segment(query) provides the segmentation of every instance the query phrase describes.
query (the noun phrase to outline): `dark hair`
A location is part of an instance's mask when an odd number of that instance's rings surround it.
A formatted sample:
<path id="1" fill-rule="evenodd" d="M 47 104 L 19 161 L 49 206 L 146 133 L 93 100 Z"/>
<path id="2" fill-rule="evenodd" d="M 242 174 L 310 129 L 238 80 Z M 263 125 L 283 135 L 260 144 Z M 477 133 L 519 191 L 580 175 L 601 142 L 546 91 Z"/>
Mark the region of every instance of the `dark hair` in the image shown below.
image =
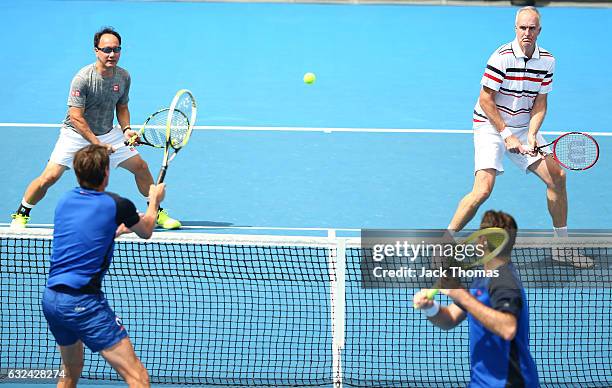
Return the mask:
<path id="1" fill-rule="evenodd" d="M 109 168 L 109 159 L 108 150 L 105 146 L 91 144 L 77 151 L 74 157 L 73 164 L 78 183 L 82 188 L 94 189 L 99 187 L 104 182 L 106 170 Z"/>
<path id="2" fill-rule="evenodd" d="M 515 243 L 518 229 L 515 219 L 510 215 L 502 211 L 487 210 L 483 216 L 480 226 L 480 228 L 498 227 L 506 230 L 509 235 L 509 240 L 505 248 L 499 254 L 503 256 L 509 256 Z"/>
<path id="3" fill-rule="evenodd" d="M 101 36 L 105 34 L 111 34 L 118 38 L 119 44 L 121 44 L 121 38 L 120 34 L 116 31 L 115 31 L 113 27 L 104 27 L 94 34 L 94 47 L 97 48 L 99 44 Z"/>

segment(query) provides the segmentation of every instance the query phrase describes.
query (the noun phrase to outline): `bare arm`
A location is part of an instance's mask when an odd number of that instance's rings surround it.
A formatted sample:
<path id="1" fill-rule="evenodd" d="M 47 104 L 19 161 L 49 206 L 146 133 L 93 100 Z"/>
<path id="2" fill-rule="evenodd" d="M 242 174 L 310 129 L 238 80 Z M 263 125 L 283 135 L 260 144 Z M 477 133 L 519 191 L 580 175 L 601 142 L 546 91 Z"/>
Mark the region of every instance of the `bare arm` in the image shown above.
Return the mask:
<path id="1" fill-rule="evenodd" d="M 536 144 L 537 146 L 536 136 L 544 120 L 546 114 L 547 108 L 547 94 L 538 94 L 535 99 L 534 104 L 531 111 L 531 116 L 529 124 L 529 128 L 528 139 L 530 148 L 535 148 Z"/>
<path id="2" fill-rule="evenodd" d="M 455 327 L 465 319 L 466 315 L 464 311 L 455 304 L 452 304 L 448 306 L 440 306 L 438 313 L 433 316 L 426 318 L 434 325 L 444 330 L 449 330 Z M 418 309 L 426 310 L 432 308 L 436 302 L 427 298 L 427 290 L 422 290 L 415 294 L 413 299 L 414 307 Z"/>
<path id="3" fill-rule="evenodd" d="M 129 109 L 127 104 L 117 104 L 116 107 L 116 113 L 118 122 L 122 129 L 123 130 L 125 130 L 125 128 L 130 128 L 130 114 Z"/>
<path id="4" fill-rule="evenodd" d="M 139 134 L 136 131 L 132 130 L 130 124 L 130 114 L 129 109 L 127 104 L 117 104 L 116 111 L 117 119 L 121 128 L 124 133 L 124 137 L 128 140 L 134 136 Z"/>
<path id="5" fill-rule="evenodd" d="M 479 104 L 485 113 L 490 122 L 495 128 L 499 132 L 503 131 L 506 127 L 506 124 L 502 118 L 496 105 L 495 98 L 497 91 L 494 90 L 485 86 L 484 85 L 481 89 L 479 97 Z"/>
<path id="6" fill-rule="evenodd" d="M 489 121 L 500 134 L 506 129 L 506 125 L 498 109 L 495 101 L 496 91 L 483 85 L 479 97 L 479 104 L 485 113 L 489 120 Z M 504 141 L 507 150 L 513 153 L 526 153 L 521 146 L 519 139 L 513 135 L 509 135 Z"/>
<path id="7" fill-rule="evenodd" d="M 92 131 L 84 116 L 84 108 L 74 107 L 69 107 L 69 115 L 72 126 L 78 131 L 80 135 L 92 144 L 102 144 L 96 136 Z"/>
<path id="8" fill-rule="evenodd" d="M 485 305 L 472 296 L 466 289 L 449 289 L 441 291 L 449 296 L 456 302 L 461 304 L 470 314 L 479 321 L 489 330 L 505 340 L 510 341 L 515 337 L 517 329 L 517 318 L 510 313 L 498 311 Z"/>
<path id="9" fill-rule="evenodd" d="M 452 304 L 448 306 L 441 306 L 438 314 L 427 319 L 436 326 L 444 330 L 448 330 L 452 329 L 461 323 L 465 319 L 466 315 L 464 311 L 455 304 Z"/>
<path id="10" fill-rule="evenodd" d="M 151 185 L 149 192 L 149 204 L 146 213 L 140 217 L 140 221 L 128 229 L 136 233 L 139 237 L 147 239 L 150 238 L 155 227 L 156 223 L 159 206 L 165 196 L 165 184 L 163 183 L 157 185 Z M 116 235 L 120 234 L 120 232 L 126 232 L 118 228 Z"/>

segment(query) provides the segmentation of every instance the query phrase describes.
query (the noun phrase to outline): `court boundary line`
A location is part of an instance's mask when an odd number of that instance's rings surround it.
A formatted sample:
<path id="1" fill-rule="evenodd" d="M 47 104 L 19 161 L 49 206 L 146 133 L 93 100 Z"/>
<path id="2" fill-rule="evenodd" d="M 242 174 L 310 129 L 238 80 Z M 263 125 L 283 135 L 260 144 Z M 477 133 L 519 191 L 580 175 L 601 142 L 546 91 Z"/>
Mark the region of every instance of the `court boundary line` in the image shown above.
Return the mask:
<path id="1" fill-rule="evenodd" d="M 360 133 L 408 133 L 439 134 L 473 134 L 473 129 L 456 129 L 414 128 L 372 128 L 366 127 L 362 128 L 354 127 L 311 127 L 289 126 L 237 126 L 229 125 L 227 126 L 194 126 L 194 130 L 213 131 L 260 131 L 283 132 L 321 132 L 328 133 L 337 132 Z M 0 127 L 19 127 L 42 128 L 60 128 L 62 123 L 19 123 L 1 122 Z M 599 137 L 612 137 L 612 132 L 607 132 L 588 132 L 589 134 Z M 570 131 L 542 131 L 541 133 L 545 135 L 561 135 Z"/>

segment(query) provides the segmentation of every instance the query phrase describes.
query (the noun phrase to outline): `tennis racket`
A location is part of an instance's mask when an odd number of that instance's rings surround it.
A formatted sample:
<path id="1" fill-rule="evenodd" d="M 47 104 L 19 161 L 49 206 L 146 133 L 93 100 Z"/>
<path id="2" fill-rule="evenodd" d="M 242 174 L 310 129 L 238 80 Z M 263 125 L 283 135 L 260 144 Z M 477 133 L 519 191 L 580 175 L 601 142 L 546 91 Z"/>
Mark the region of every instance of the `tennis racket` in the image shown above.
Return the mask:
<path id="1" fill-rule="evenodd" d="M 505 248 L 509 241 L 509 234 L 505 229 L 497 227 L 491 227 L 476 231 L 457 245 L 470 245 L 476 243 L 483 243 L 482 239 L 484 239 L 489 250 L 488 253 L 480 257 L 475 255 L 467 256 L 463 260 L 453 259 L 453 265 L 458 266 L 466 270 L 472 268 L 479 266 L 484 265 L 497 256 Z M 439 290 L 438 282 L 434 287 L 428 291 L 426 297 L 431 300 L 438 294 Z"/>
<path id="2" fill-rule="evenodd" d="M 195 98 L 189 90 L 185 89 L 181 89 L 176 93 L 168 110 L 166 117 L 165 129 L 164 156 L 161 169 L 157 180 L 157 184 L 162 183 L 165 178 L 169 163 L 175 158 L 177 154 L 188 142 L 196 119 L 197 108 Z"/>
<path id="3" fill-rule="evenodd" d="M 585 170 L 594 166 L 599 158 L 599 148 L 598 144 L 594 138 L 586 133 L 576 132 L 570 132 L 562 135 L 552 142 L 545 145 L 536 147 L 534 150 L 545 156 L 546 154 L 542 149 L 551 145 L 553 146 L 553 158 L 563 167 L 570 170 Z"/>
<path id="4" fill-rule="evenodd" d="M 139 138 L 138 145 L 145 145 L 157 148 L 165 148 L 166 144 L 166 127 L 168 116 L 169 108 L 163 108 L 152 114 L 148 117 L 143 125 L 136 135 L 123 143 L 127 146 L 134 145 L 136 144 L 136 139 Z M 182 112 L 177 110 L 175 114 L 183 115 L 183 120 L 188 120 L 187 116 Z"/>

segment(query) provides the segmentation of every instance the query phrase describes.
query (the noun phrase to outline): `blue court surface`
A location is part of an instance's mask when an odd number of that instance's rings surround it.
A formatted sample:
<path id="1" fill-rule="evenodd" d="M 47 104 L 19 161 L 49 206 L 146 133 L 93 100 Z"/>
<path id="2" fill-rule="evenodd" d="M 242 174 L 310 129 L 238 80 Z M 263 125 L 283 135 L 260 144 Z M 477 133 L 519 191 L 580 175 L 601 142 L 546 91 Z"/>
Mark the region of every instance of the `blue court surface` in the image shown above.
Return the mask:
<path id="1" fill-rule="evenodd" d="M 461 197 L 471 188 L 473 169 L 472 135 L 440 130 L 470 130 L 472 112 L 486 59 L 496 47 L 513 39 L 513 7 L 452 7 L 373 5 L 329 5 L 99 1 L 24 1 L 0 4 L 6 30 L 15 38 L 4 41 L 0 118 L 5 139 L 0 212 L 8 223 L 30 181 L 41 172 L 57 139 L 58 128 L 17 126 L 9 123 L 55 124 L 64 118 L 70 81 L 78 69 L 94 61 L 91 36 L 102 25 L 112 25 L 122 34 L 124 50 L 119 64 L 132 74 L 130 109 L 133 123 L 139 123 L 160 107 L 167 106 L 177 89 L 190 88 L 200 104 L 198 126 L 261 127 L 355 128 L 348 132 L 197 130 L 187 148 L 176 158 L 167 176 L 168 196 L 165 205 L 178 218 L 194 224 L 281 227 L 388 228 L 442 228 L 447 225 Z M 607 115 L 612 95 L 612 76 L 598 64 L 609 62 L 609 51 L 602 50 L 612 29 L 612 9 L 542 8 L 543 30 L 538 42 L 556 56 L 557 64 L 547 117 L 541 131 L 564 132 L 574 130 L 608 134 L 612 131 Z M 608 171 L 610 137 L 598 136 L 602 155 L 596 167 L 583 173 L 569 173 L 570 228 L 610 228 L 612 180 Z M 502 209 L 514 215 L 522 228 L 550 228 L 544 187 L 535 175 L 525 176 L 506 159 L 506 172 L 497 182 L 494 193 L 483 208 Z M 77 183 L 69 171 L 32 212 L 32 223 L 52 223 L 54 204 L 62 193 Z M 145 207 L 129 173 L 121 169 L 112 172 L 110 189 L 133 199 L 141 209 Z M 141 148 L 155 175 L 162 153 Z M 428 129 L 426 133 L 371 133 L 369 129 Z M 302 75 L 310 70 L 319 76 L 314 85 L 303 84 Z M 578 35 L 567 27 L 577 20 L 585 20 Z"/>
<path id="2" fill-rule="evenodd" d="M 53 148 L 65 113 L 70 81 L 79 69 L 95 60 L 91 42 L 96 29 L 110 24 L 123 35 L 120 65 L 133 77 L 129 103 L 133 125 L 143 122 L 150 113 L 169 104 L 177 89 L 189 88 L 199 103 L 198 123 L 190 142 L 171 165 L 166 179 L 168 192 L 164 206 L 188 225 L 311 228 L 446 228 L 460 198 L 471 189 L 473 174 L 472 112 L 479 90 L 479 82 L 489 55 L 500 45 L 512 40 L 515 8 L 395 5 L 352 5 L 119 1 L 27 1 L 0 2 L 3 19 L 3 52 L 0 64 L 0 123 L 4 141 L 1 167 L 0 222 L 9 222 L 29 182 L 41 172 Z M 610 102 L 612 98 L 612 74 L 606 70 L 612 58 L 608 45 L 612 30 L 612 8 L 541 8 L 543 29 L 538 42 L 557 57 L 557 64 L 543 132 L 591 132 L 600 144 L 599 164 L 586 172 L 568 172 L 569 228 L 612 228 L 610 196 L 612 192 Z M 550 229 L 544 186 L 533 174 L 526 176 L 505 159 L 506 174 L 498 178 L 493 194 L 474 220 L 490 207 L 512 213 L 521 228 Z M 69 170 L 32 212 L 33 224 L 51 224 L 56 200 L 77 182 Z M 128 171 L 113 170 L 109 190 L 131 198 L 142 211 L 146 207 Z M 140 147 L 155 176 L 163 153 Z M 310 86 L 301 82 L 304 72 L 315 72 L 318 80 Z"/>

